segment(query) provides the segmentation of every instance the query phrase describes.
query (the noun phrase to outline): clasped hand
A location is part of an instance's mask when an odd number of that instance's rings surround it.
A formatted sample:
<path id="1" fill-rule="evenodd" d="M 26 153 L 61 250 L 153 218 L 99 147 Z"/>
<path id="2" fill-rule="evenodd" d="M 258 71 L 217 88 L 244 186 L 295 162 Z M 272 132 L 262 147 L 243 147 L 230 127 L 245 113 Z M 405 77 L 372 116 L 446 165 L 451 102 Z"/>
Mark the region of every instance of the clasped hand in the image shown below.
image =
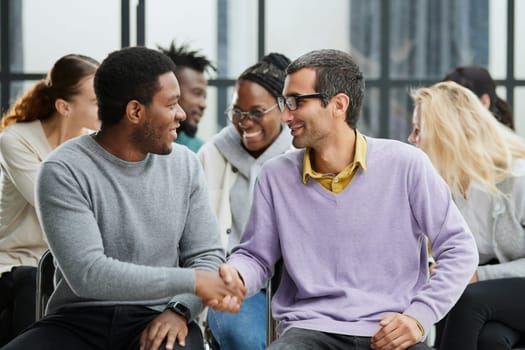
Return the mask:
<path id="1" fill-rule="evenodd" d="M 414 319 L 406 315 L 398 313 L 395 313 L 384 316 L 379 323 L 379 330 L 372 336 L 371 343 L 371 348 L 375 350 L 404 350 L 421 341 L 423 335 L 421 333 Z"/>
<path id="2" fill-rule="evenodd" d="M 238 312 L 246 294 L 246 289 L 236 269 L 230 265 L 224 264 L 219 267 L 219 273 L 200 270 L 196 271 L 196 295 L 202 300 L 204 304 L 218 311 L 234 313 Z"/>

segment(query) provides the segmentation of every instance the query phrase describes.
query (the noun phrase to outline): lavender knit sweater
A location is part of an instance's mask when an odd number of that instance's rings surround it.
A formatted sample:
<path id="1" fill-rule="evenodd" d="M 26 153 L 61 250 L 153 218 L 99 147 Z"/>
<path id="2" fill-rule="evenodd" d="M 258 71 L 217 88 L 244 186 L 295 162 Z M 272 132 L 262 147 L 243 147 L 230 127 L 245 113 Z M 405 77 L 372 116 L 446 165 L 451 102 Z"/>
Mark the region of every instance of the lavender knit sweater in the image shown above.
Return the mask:
<path id="1" fill-rule="evenodd" d="M 474 272 L 478 261 L 476 247 L 471 233 L 453 202 L 445 184 L 422 152 L 414 147 L 396 141 L 367 138 L 367 172 L 360 169 L 345 190 L 337 195 L 328 191 L 311 178 L 306 185 L 301 182 L 303 150 L 294 151 L 269 161 L 258 178 L 251 215 L 241 244 L 230 257 L 229 262 L 239 270 L 250 293 L 258 291 L 273 272 L 274 263 L 282 256 L 285 267 L 283 278 L 272 303 L 274 316 L 280 321 L 281 331 L 296 327 L 357 336 L 370 336 L 378 330 L 378 322 L 383 315 L 396 312 L 409 314 L 419 320 L 426 330 L 446 314 L 457 300 Z M 430 238 L 438 265 L 432 278 L 428 279 L 425 234 Z"/>

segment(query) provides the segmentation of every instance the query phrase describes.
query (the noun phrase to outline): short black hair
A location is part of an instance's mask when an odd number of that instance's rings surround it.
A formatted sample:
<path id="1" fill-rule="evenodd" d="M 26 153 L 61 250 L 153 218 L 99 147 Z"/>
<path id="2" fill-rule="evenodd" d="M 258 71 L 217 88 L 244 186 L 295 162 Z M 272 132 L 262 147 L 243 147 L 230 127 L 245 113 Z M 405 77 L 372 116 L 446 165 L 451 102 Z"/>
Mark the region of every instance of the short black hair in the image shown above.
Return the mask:
<path id="1" fill-rule="evenodd" d="M 305 54 L 298 58 L 289 65 L 286 71 L 288 75 L 292 74 L 303 68 L 312 68 L 316 73 L 316 92 L 323 94 L 323 105 L 326 106 L 331 98 L 340 93 L 344 93 L 349 97 L 350 105 L 347 112 L 346 121 L 350 127 L 355 128 L 360 114 L 362 103 L 364 98 L 365 84 L 363 74 L 358 65 L 350 54 L 342 51 L 330 49 L 316 50 Z"/>
<path id="2" fill-rule="evenodd" d="M 183 68 L 190 68 L 195 70 L 201 73 L 203 73 L 210 69 L 216 72 L 216 68 L 211 62 L 208 58 L 196 50 L 190 50 L 188 44 L 183 44 L 178 47 L 176 46 L 175 41 L 172 41 L 169 48 L 164 48 L 160 46 L 157 46 L 160 51 L 164 54 L 168 56 L 175 64 L 177 70 Z"/>
<path id="3" fill-rule="evenodd" d="M 174 72 L 175 66 L 173 62 L 163 54 L 157 51 L 143 47 L 129 47 L 110 53 L 100 66 L 95 75 L 94 86 L 98 104 L 98 114 L 102 124 L 116 124 L 123 118 L 127 103 L 132 100 L 136 100 L 143 104 L 148 105 L 155 94 L 160 88 L 158 80 L 160 75 L 170 72 Z"/>

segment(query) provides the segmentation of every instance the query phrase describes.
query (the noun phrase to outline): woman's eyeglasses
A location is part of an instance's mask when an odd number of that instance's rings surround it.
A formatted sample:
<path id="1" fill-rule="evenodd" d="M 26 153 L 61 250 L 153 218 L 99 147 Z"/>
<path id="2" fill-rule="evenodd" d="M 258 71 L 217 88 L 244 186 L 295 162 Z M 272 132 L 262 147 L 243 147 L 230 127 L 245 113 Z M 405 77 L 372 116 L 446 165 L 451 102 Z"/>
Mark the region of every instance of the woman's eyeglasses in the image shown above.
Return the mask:
<path id="1" fill-rule="evenodd" d="M 246 118 L 252 121 L 259 121 L 266 114 L 270 112 L 276 108 L 279 104 L 276 104 L 264 110 L 256 108 L 246 112 L 244 112 L 237 108 L 231 108 L 233 107 L 228 108 L 225 112 L 231 121 L 236 124 L 240 122 L 245 118 Z"/>

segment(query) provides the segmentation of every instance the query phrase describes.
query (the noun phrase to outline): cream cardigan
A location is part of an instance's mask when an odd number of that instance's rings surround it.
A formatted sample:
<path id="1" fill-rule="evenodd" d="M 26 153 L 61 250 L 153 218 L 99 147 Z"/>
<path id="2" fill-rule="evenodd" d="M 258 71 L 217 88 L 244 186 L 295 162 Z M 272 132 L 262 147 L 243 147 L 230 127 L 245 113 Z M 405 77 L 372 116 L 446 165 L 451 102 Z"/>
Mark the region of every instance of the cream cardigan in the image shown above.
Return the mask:
<path id="1" fill-rule="evenodd" d="M 213 208 L 216 214 L 219 223 L 221 239 L 223 247 L 228 247 L 229 234 L 232 224 L 232 217 L 229 197 L 230 191 L 238 176 L 238 172 L 234 172 L 231 165 L 222 155 L 214 144 L 210 142 L 202 146 L 198 154 L 199 159 L 203 167 Z"/>
<path id="2" fill-rule="evenodd" d="M 41 256 L 47 248 L 47 244 L 45 240 L 37 218 L 34 206 L 35 194 L 35 178 L 41 163 L 51 151 L 42 127 L 41 122 L 37 120 L 32 122 L 14 124 L 6 128 L 0 135 L 0 274 L 9 270 L 13 267 L 22 265 L 31 266 L 36 266 Z"/>

